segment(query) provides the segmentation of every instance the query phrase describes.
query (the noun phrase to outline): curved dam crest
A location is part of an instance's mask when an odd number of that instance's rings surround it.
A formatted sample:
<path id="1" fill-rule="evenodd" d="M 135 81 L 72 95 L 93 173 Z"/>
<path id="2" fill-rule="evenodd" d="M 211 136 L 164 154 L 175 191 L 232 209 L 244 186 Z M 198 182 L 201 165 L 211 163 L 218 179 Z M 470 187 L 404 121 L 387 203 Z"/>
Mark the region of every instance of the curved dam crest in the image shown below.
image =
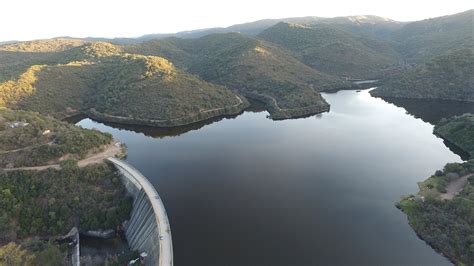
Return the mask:
<path id="1" fill-rule="evenodd" d="M 145 262 L 146 265 L 173 266 L 173 254 L 171 232 L 168 218 L 162 201 L 157 192 L 145 176 L 144 176 L 136 169 L 124 161 L 111 157 L 107 159 L 120 171 L 122 181 L 128 191 L 134 198 L 131 217 L 125 229 L 125 235 L 131 249 L 137 250 L 141 253 L 146 252 Z"/>

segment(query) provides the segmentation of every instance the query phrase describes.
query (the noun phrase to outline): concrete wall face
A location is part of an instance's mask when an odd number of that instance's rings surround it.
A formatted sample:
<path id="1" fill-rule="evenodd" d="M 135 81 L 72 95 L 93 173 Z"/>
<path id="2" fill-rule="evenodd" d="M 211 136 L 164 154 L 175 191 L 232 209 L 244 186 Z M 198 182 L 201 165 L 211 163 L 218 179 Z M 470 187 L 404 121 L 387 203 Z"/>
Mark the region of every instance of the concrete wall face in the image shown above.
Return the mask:
<path id="1" fill-rule="evenodd" d="M 131 249 L 137 250 L 141 253 L 146 252 L 145 263 L 147 265 L 159 265 L 160 247 L 160 243 L 158 227 L 155 214 L 149 198 L 141 186 L 134 177 L 133 175 L 119 165 L 114 164 L 121 174 L 122 181 L 126 188 L 128 193 L 132 195 L 134 199 L 131 217 L 126 226 L 125 233 L 126 238 Z"/>
<path id="2" fill-rule="evenodd" d="M 134 249 L 147 253 L 145 260 L 146 263 L 152 265 L 156 265 L 159 260 L 159 239 L 158 224 L 157 226 L 155 215 L 150 203 L 148 197 L 144 191 L 140 190 L 139 194 L 135 197 L 130 221 L 129 222 L 125 231 L 125 235 L 130 246 Z"/>

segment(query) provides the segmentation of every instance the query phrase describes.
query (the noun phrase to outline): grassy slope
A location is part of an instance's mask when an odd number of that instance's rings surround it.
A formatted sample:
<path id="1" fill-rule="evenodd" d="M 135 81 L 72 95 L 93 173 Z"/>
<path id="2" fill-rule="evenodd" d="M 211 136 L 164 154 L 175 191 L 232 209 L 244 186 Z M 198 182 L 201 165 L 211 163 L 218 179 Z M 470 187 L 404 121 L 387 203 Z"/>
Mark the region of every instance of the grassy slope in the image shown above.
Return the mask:
<path id="1" fill-rule="evenodd" d="M 363 38 L 330 25 L 317 24 L 312 27 L 285 23 L 280 23 L 259 34 L 259 37 L 284 47 L 290 50 L 304 63 L 322 72 L 337 76 L 341 76 L 355 78 L 370 78 L 376 76 L 383 69 L 391 66 L 396 63 L 395 54 L 391 48 L 381 40 L 373 39 Z"/>
<path id="2" fill-rule="evenodd" d="M 95 130 L 82 129 L 68 123 L 59 121 L 50 117 L 43 116 L 36 113 L 21 111 L 0 110 L 0 167 L 3 168 L 7 166 L 16 167 L 42 165 L 52 161 L 56 161 L 61 157 L 67 154 L 77 158 L 80 158 L 90 152 L 99 149 L 112 141 L 112 136 Z M 14 122 L 24 122 L 29 123 L 26 127 L 9 128 L 8 125 Z M 46 130 L 50 130 L 50 133 L 45 135 L 41 134 Z"/>
<path id="3" fill-rule="evenodd" d="M 155 125 L 149 121 L 174 121 L 166 124 L 156 124 L 166 126 L 184 124 L 223 114 L 240 112 L 246 105 L 246 100 L 241 103 L 234 93 L 224 87 L 208 83 L 177 68 L 171 63 L 163 58 L 122 53 L 120 49 L 108 43 L 92 43 L 62 52 L 62 57 L 71 63 L 65 64 L 58 64 L 39 67 L 33 66 L 27 72 L 32 72 L 14 81 L 5 82 L 0 85 L 0 98 L 6 106 L 36 111 L 61 117 L 69 112 L 77 111 L 84 112 L 93 107 L 99 112 L 124 118 L 126 122 L 135 122 Z M 211 109 L 220 109 L 213 112 L 203 112 Z M 101 119 L 108 119 L 105 115 Z"/>
<path id="4" fill-rule="evenodd" d="M 454 117 L 449 119 L 445 119 L 436 125 L 434 129 L 435 133 L 452 143 L 459 147 L 470 154 L 471 158 L 474 158 L 474 115 L 470 114 L 466 114 L 466 115 Z"/>
<path id="5" fill-rule="evenodd" d="M 474 102 L 474 77 L 473 73 L 474 65 L 474 54 L 472 49 L 457 50 L 438 56 L 427 62 L 413 69 L 408 70 L 389 78 L 378 88 L 372 92 L 373 95 L 385 97 L 420 98 L 442 99 Z"/>
<path id="6" fill-rule="evenodd" d="M 446 165 L 444 171 L 437 171 L 437 173 L 420 184 L 420 191 L 417 195 L 413 195 L 403 198 L 398 206 L 401 210 L 407 214 L 410 224 L 420 237 L 423 239 L 435 249 L 443 254 L 458 265 L 472 265 L 474 258 L 474 177 L 470 177 L 467 184 L 459 194 L 449 201 L 441 200 L 438 196 L 445 188 L 448 182 L 447 173 L 454 173 L 465 175 L 474 172 L 474 160 L 461 164 L 454 163 Z M 424 202 L 419 198 L 424 196 Z"/>
<path id="7" fill-rule="evenodd" d="M 143 44 L 123 48 L 132 52 L 164 56 L 190 72 L 198 75 L 205 80 L 223 85 L 243 93 L 249 96 L 259 98 L 267 103 L 273 118 L 285 118 L 319 112 L 328 106 L 316 91 L 343 87 L 349 85 L 339 79 L 320 73 L 306 66 L 294 58 L 286 51 L 267 42 L 234 33 L 227 34 L 213 34 L 197 39 L 187 40 L 172 38 L 147 42 Z"/>

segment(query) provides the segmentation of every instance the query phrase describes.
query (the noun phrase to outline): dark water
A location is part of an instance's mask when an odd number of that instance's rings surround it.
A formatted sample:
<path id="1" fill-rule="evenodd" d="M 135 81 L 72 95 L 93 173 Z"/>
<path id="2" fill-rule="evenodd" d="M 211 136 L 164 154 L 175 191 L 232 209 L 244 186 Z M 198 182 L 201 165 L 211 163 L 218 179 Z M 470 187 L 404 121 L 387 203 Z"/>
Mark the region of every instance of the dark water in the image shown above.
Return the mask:
<path id="1" fill-rule="evenodd" d="M 433 126 L 407 113 L 405 109 L 370 96 L 368 92 L 342 91 L 323 95 L 331 105 L 331 112 L 304 119 L 273 121 L 266 118 L 267 112 L 250 111 L 233 118 L 228 118 L 209 124 L 195 125 L 188 130 L 164 130 L 148 128 L 121 128 L 117 125 L 109 126 L 86 119 L 79 122 L 83 127 L 94 128 L 109 132 L 128 145 L 128 161 L 145 174 L 156 187 L 164 202 L 170 220 L 173 237 L 175 265 L 214 265 L 219 266 L 240 265 L 449 265 L 448 261 L 420 240 L 409 226 L 405 215 L 393 206 L 401 195 L 418 192 L 416 182 L 421 181 L 448 162 L 461 161 L 460 157 L 447 148 L 441 139 L 432 134 Z"/>

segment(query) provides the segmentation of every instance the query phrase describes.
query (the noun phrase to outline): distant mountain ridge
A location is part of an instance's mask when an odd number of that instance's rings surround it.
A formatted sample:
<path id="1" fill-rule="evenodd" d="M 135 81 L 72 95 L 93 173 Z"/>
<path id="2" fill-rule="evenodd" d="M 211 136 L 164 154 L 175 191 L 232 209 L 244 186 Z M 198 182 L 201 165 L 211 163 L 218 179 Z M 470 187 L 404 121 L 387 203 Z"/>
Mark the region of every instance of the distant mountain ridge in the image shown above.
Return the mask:
<path id="1" fill-rule="evenodd" d="M 371 93 L 381 97 L 445 99 L 471 101 L 473 91 L 472 72 L 474 43 L 473 38 L 473 9 L 458 14 L 409 23 L 403 23 L 375 16 L 356 16 L 329 18 L 311 17 L 263 20 L 221 28 L 209 29 L 162 35 L 149 35 L 134 39 L 119 38 L 103 42 L 101 38 L 88 38 L 78 39 L 66 37 L 0 45 L 0 103 L 13 108 L 23 108 L 55 115 L 65 115 L 76 112 L 88 112 L 109 121 L 167 126 L 189 123 L 224 114 L 235 114 L 243 110 L 247 104 L 244 96 L 264 102 L 273 119 L 283 119 L 309 115 L 329 110 L 329 105 L 318 92 L 353 87 L 351 80 L 379 78 L 380 86 Z"/>
<path id="2" fill-rule="evenodd" d="M 259 33 L 258 37 L 286 48 L 293 52 L 296 57 L 304 63 L 324 73 L 332 75 L 350 78 L 376 78 L 381 69 L 390 67 L 397 63 L 397 54 L 391 47 L 380 41 L 375 39 L 359 38 L 358 36 L 340 29 L 323 24 L 318 24 L 311 27 L 297 24 L 292 24 L 281 22 Z"/>
<path id="3" fill-rule="evenodd" d="M 393 22 L 396 25 L 403 25 L 407 22 L 400 22 L 385 18 L 373 15 L 365 15 L 361 16 L 356 16 L 338 17 L 330 18 L 313 16 L 301 17 L 293 17 L 277 19 L 265 19 L 232 25 L 228 27 L 220 27 L 199 29 L 186 31 L 182 31 L 174 33 L 160 33 L 148 34 L 133 38 L 134 37 L 117 37 L 113 38 L 97 37 L 85 37 L 85 38 L 66 36 L 59 36 L 52 39 L 78 39 L 91 42 L 96 41 L 110 42 L 116 44 L 130 44 L 139 43 L 155 39 L 162 39 L 171 37 L 184 38 L 198 38 L 206 35 L 218 33 L 227 33 L 234 32 L 254 36 L 258 35 L 260 32 L 281 22 L 301 24 L 327 23 L 332 24 L 347 24 L 350 20 L 358 25 L 365 24 L 376 24 L 375 21 L 383 21 L 387 23 Z M 7 43 L 13 43 L 19 41 L 7 41 L 3 42 L 0 42 L 0 45 Z"/>

